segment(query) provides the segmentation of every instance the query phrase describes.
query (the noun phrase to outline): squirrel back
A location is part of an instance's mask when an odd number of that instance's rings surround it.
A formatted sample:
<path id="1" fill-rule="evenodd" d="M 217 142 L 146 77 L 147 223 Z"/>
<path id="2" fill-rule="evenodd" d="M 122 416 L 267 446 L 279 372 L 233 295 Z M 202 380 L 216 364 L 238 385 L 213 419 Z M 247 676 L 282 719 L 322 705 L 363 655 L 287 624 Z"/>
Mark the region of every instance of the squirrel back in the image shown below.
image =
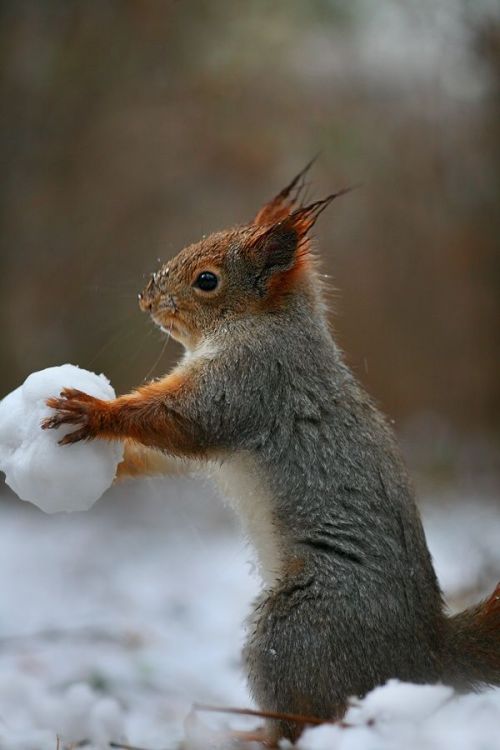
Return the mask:
<path id="1" fill-rule="evenodd" d="M 264 589 L 248 622 L 248 638 L 244 653 L 250 687 L 259 706 L 268 711 L 313 715 L 325 719 L 341 717 L 350 696 L 361 695 L 392 677 L 415 682 L 445 682 L 465 690 L 487 684 L 500 685 L 500 587 L 486 602 L 451 618 L 446 615 L 411 485 L 391 428 L 347 367 L 329 329 L 309 233 L 321 212 L 339 193 L 306 206 L 299 204 L 304 171 L 244 226 L 218 232 L 185 249 L 153 275 L 140 298 L 140 305 L 160 327 L 186 346 L 186 356 L 170 375 L 106 404 L 71 390 L 48 403 L 60 411 L 46 426 L 52 427 L 65 421 L 82 425 L 63 439 L 65 443 L 95 437 L 126 439 L 156 452 L 149 465 L 158 465 L 157 450 L 174 457 L 208 463 L 230 493 L 259 555 Z M 270 721 L 272 737 L 297 738 L 301 725 L 293 721 Z M 130 460 L 130 474 L 147 470 L 148 460 L 143 449 Z"/>

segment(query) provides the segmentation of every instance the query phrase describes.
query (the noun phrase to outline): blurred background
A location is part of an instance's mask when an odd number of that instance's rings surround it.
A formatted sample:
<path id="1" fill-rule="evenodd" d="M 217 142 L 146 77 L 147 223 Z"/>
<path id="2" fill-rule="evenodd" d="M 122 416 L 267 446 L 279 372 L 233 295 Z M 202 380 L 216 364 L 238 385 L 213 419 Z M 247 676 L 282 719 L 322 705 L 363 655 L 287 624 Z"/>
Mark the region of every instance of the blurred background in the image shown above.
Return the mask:
<path id="1" fill-rule="evenodd" d="M 311 198 L 360 182 L 362 187 L 332 204 L 314 230 L 325 273 L 331 275 L 331 322 L 351 366 L 396 426 L 418 486 L 428 540 L 447 599 L 456 608 L 492 590 L 500 569 L 500 5 L 497 0 L 286 0 L 242 2 L 198 0 L 0 0 L 0 102 L 1 206 L 0 293 L 0 397 L 16 387 L 33 371 L 68 362 L 106 374 L 120 393 L 166 371 L 181 353 L 138 311 L 137 293 L 156 266 L 205 233 L 248 220 L 316 154 L 320 154 L 310 176 Z M 243 619 L 259 584 L 246 565 L 249 554 L 229 515 L 203 480 L 177 479 L 115 486 L 89 513 L 49 517 L 16 498 L 4 485 L 0 490 L 0 746 L 28 750 L 54 750 L 56 732 L 71 742 L 124 738 L 142 747 L 174 747 L 192 700 L 249 705 L 239 658 Z"/>
<path id="2" fill-rule="evenodd" d="M 245 221 L 316 153 L 320 156 L 311 174 L 311 197 L 359 182 L 363 187 L 334 204 L 315 229 L 323 264 L 335 288 L 331 320 L 351 365 L 400 430 L 415 467 L 441 481 L 466 473 L 489 475 L 497 471 L 500 406 L 500 6 L 496 0 L 379 0 L 324 0 L 235 3 L 229 0 L 48 2 L 5 0 L 0 4 L 2 212 L 0 275 L 2 330 L 0 393 L 9 392 L 32 371 L 68 361 L 107 374 L 119 392 L 163 373 L 180 353 L 173 341 L 162 351 L 163 339 L 137 307 L 136 294 L 149 273 L 183 246 L 214 230 Z"/>

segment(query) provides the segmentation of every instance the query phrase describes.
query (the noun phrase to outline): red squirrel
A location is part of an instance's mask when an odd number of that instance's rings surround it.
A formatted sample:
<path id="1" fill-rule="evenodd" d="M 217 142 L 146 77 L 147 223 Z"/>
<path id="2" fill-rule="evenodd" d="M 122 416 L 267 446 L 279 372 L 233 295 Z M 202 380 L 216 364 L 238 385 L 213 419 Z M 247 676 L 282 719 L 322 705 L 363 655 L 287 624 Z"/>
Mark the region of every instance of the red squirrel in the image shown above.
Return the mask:
<path id="1" fill-rule="evenodd" d="M 446 613 L 411 486 L 391 428 L 346 365 L 328 326 L 321 279 L 311 245 L 310 230 L 336 194 L 306 206 L 299 203 L 305 169 L 247 224 L 213 234 L 188 247 L 153 274 L 138 302 L 161 328 L 185 346 L 185 356 L 168 375 L 108 402 L 69 388 L 47 402 L 56 412 L 42 424 L 45 429 L 73 423 L 75 430 L 59 441 L 64 445 L 96 438 L 126 441 L 125 459 L 120 468 L 121 476 L 175 471 L 194 464 L 215 476 L 226 488 L 256 549 L 264 586 L 250 617 L 244 656 L 250 690 L 262 710 L 314 716 L 324 720 L 342 718 L 349 696 L 361 696 L 390 678 L 422 683 L 442 682 L 464 690 L 500 684 L 500 584 L 488 600 L 451 618 Z M 266 726 L 269 743 L 283 737 L 296 741 L 303 725 L 290 719 L 271 719 Z"/>

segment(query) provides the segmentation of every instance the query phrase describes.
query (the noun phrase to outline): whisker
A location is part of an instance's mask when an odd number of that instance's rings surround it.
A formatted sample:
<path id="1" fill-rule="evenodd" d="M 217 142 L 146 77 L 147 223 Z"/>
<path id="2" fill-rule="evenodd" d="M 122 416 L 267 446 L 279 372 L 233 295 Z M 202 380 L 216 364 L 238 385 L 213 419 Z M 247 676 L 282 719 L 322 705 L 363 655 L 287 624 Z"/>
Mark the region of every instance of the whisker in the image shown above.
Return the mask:
<path id="1" fill-rule="evenodd" d="M 162 358 L 166 349 L 167 345 L 170 340 L 171 336 L 171 332 L 172 326 L 170 328 L 166 331 L 166 335 L 164 343 L 162 347 L 159 355 L 150 369 L 144 378 L 144 382 L 145 381 L 149 380 L 152 374 L 158 365 Z"/>

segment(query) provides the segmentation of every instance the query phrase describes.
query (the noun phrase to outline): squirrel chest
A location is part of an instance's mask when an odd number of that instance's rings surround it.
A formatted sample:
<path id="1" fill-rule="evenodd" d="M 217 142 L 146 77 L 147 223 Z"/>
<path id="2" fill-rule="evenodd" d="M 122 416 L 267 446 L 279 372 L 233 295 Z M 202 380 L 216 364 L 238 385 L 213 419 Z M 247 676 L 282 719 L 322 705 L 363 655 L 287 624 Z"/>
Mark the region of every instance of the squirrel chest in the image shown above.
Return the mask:
<path id="1" fill-rule="evenodd" d="M 245 533 L 256 551 L 259 571 L 264 583 L 271 587 L 280 576 L 282 565 L 282 557 L 276 529 L 273 521 L 271 492 L 262 469 L 251 455 L 243 452 L 230 455 L 217 463 L 212 463 L 211 470 L 212 477 L 231 506 L 239 516 Z"/>

